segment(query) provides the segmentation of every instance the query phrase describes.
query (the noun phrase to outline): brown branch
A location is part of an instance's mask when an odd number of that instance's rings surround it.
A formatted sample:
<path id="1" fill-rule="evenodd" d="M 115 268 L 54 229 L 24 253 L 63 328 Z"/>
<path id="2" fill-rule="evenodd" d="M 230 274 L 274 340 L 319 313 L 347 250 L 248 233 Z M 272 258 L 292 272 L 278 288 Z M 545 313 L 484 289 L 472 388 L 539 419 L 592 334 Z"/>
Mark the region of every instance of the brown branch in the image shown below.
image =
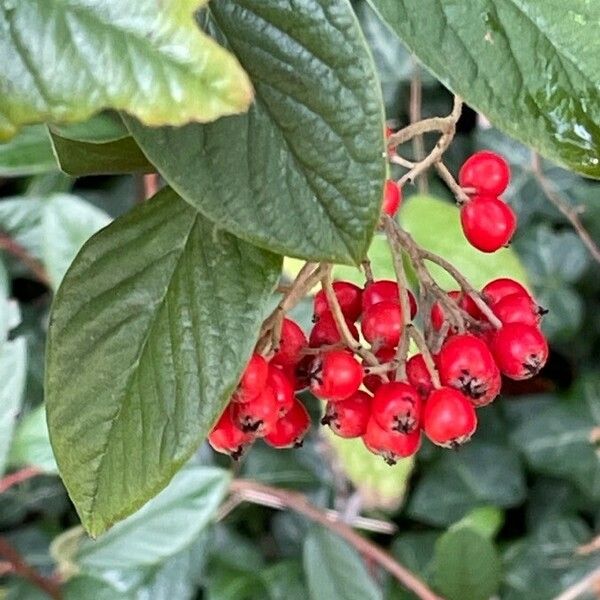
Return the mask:
<path id="1" fill-rule="evenodd" d="M 556 600 L 575 600 L 589 590 L 593 590 L 596 586 L 600 585 L 600 567 L 597 567 L 582 579 L 569 587 L 553 599 Z"/>
<path id="2" fill-rule="evenodd" d="M 544 176 L 539 155 L 535 151 L 532 155 L 532 172 L 534 176 L 548 200 L 566 217 L 592 256 L 595 261 L 600 263 L 600 249 L 582 223 L 579 216 L 584 207 L 572 207 L 569 202 L 561 196 L 550 181 Z"/>
<path id="3" fill-rule="evenodd" d="M 440 160 L 434 165 L 438 173 L 442 179 L 448 186 L 453 193 L 458 204 L 461 205 L 470 200 L 468 192 L 474 192 L 474 189 L 463 189 L 454 178 L 444 163 Z"/>
<path id="4" fill-rule="evenodd" d="M 582 545 L 577 548 L 577 554 L 585 556 L 591 554 L 595 552 L 600 551 L 600 534 L 587 543 Z"/>
<path id="5" fill-rule="evenodd" d="M 27 580 L 51 597 L 56 600 L 61 600 L 62 594 L 59 583 L 53 579 L 45 577 L 40 574 L 31 566 L 26 562 L 20 554 L 4 537 L 0 537 L 0 556 L 11 564 L 14 573 Z"/>
<path id="6" fill-rule="evenodd" d="M 423 357 L 425 364 L 430 376 L 434 388 L 438 390 L 441 386 L 439 375 L 432 356 L 421 331 L 413 325 L 408 328 L 408 330 L 411 336 Z"/>
<path id="7" fill-rule="evenodd" d="M 421 120 L 422 98 L 422 84 L 420 74 L 420 68 L 413 57 L 413 70 L 410 85 L 410 102 L 409 109 L 410 123 L 412 124 Z M 419 134 L 413 138 L 412 143 L 414 157 L 415 161 L 419 161 L 423 160 L 425 153 L 423 135 Z M 428 189 L 428 182 L 425 173 L 422 173 L 417 180 L 419 193 L 427 193 Z"/>
<path id="8" fill-rule="evenodd" d="M 442 600 L 424 582 L 408 569 L 399 563 L 387 552 L 369 540 L 356 533 L 350 526 L 341 521 L 332 520 L 323 510 L 315 506 L 302 494 L 265 485 L 249 480 L 238 479 L 231 482 L 231 491 L 250 502 L 255 502 L 254 494 L 258 493 L 275 500 L 281 505 L 298 513 L 332 531 L 347 541 L 361 554 L 384 568 L 409 590 L 422 600 Z"/>
<path id="9" fill-rule="evenodd" d="M 4 478 L 0 479 L 0 494 L 4 492 L 13 486 L 25 481 L 42 473 L 40 469 L 36 467 L 27 467 L 5 476 Z"/>
<path id="10" fill-rule="evenodd" d="M 372 269 L 371 263 L 369 259 L 365 259 L 361 264 L 363 271 L 365 275 L 366 283 L 367 285 L 373 282 L 374 280 L 374 275 Z"/>
<path id="11" fill-rule="evenodd" d="M 32 256 L 25 248 L 6 233 L 0 232 L 0 248 L 13 256 L 25 265 L 35 276 L 39 281 L 48 287 L 50 287 L 50 278 L 42 263 Z"/>
<path id="12" fill-rule="evenodd" d="M 143 200 L 151 198 L 158 192 L 159 188 L 160 176 L 156 173 L 151 173 L 142 176 L 142 180 Z"/>

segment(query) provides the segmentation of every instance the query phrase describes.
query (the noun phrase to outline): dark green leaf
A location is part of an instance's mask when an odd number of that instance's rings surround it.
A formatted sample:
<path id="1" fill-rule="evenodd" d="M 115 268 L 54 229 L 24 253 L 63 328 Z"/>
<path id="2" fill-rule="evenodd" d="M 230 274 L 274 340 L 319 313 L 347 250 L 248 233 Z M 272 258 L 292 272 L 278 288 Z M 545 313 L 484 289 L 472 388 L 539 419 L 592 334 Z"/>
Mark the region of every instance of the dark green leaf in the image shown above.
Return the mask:
<path id="1" fill-rule="evenodd" d="M 433 557 L 435 544 L 440 535 L 437 531 L 420 531 L 400 534 L 394 541 L 392 547 L 392 554 L 404 565 L 422 577 L 428 579 L 431 573 L 431 562 Z"/>
<path id="2" fill-rule="evenodd" d="M 5 143 L 0 143 L 0 177 L 15 177 L 56 171 L 58 167 L 52 151 L 52 147 L 46 128 L 42 125 L 34 125 L 23 129 L 17 136 Z"/>
<path id="3" fill-rule="evenodd" d="M 85 245 L 65 277 L 55 299 L 50 323 L 46 379 L 48 419 L 52 443 L 62 476 L 86 528 L 94 536 L 131 513 L 162 489 L 198 446 L 226 404 L 253 349 L 265 312 L 265 305 L 279 277 L 281 259 L 257 249 L 217 229 L 168 188 L 98 233 Z"/>
<path id="4" fill-rule="evenodd" d="M 480 442 L 473 442 L 454 453 L 446 453 L 424 473 L 423 477 L 418 483 L 409 502 L 408 513 L 412 518 L 435 525 L 449 525 L 461 518 L 472 509 L 485 504 L 503 508 L 517 505 L 525 499 L 525 481 L 519 460 L 515 453 L 504 447 Z"/>
<path id="5" fill-rule="evenodd" d="M 186 0 L 163 6 L 161 10 L 141 0 L 92 1 L 72 0 L 68 2 L 53 0 L 40 4 L 35 0 L 4 1 L 0 6 L 0 61 L 5 67 L 0 75 L 0 139 L 8 139 L 24 124 L 43 121 L 72 122 L 86 120 L 101 108 L 123 109 L 149 125 L 181 124 L 193 121 L 204 122 L 245 110 L 252 96 L 250 83 L 234 57 L 197 29 L 192 14 L 205 0 Z"/>
<path id="6" fill-rule="evenodd" d="M 518 0 L 478 0 L 466 3 L 442 2 L 438 0 L 369 0 L 389 26 L 442 82 L 490 119 L 496 126 L 538 150 L 542 154 L 586 175 L 600 178 L 600 106 L 598 102 L 600 62 L 595 41 L 600 20 L 600 5 L 586 0 L 575 0 L 566 11 L 562 0 L 548 0 L 544 2 L 525 2 Z"/>
<path id="7" fill-rule="evenodd" d="M 325 598 L 329 600 L 381 600 L 383 595 L 368 573 L 359 554 L 339 537 L 320 527 L 316 527 L 311 530 L 304 543 L 303 557 L 310 598 L 314 600 L 321 600 Z"/>
<path id="8" fill-rule="evenodd" d="M 217 27 L 252 79 L 256 90 L 256 100 L 247 115 L 222 119 L 206 126 L 192 125 L 179 129 L 142 127 L 132 118 L 125 119 L 145 154 L 178 193 L 219 226 L 262 247 L 295 257 L 356 263 L 365 256 L 379 212 L 385 173 L 382 102 L 375 70 L 348 0 L 279 0 L 271 4 L 256 0 L 221 0 L 210 5 L 212 28 Z"/>
<path id="9" fill-rule="evenodd" d="M 308 594 L 304 580 L 304 574 L 301 562 L 293 560 L 282 561 L 267 568 L 261 572 L 261 577 L 267 589 L 270 600 L 306 600 Z"/>
<path id="10" fill-rule="evenodd" d="M 53 124 L 49 126 L 50 131 L 62 138 L 74 141 L 85 142 L 93 144 L 103 144 L 120 140 L 128 136 L 129 134 L 127 129 L 118 113 L 110 111 L 106 111 L 101 113 L 96 114 L 86 121 L 69 124 Z"/>

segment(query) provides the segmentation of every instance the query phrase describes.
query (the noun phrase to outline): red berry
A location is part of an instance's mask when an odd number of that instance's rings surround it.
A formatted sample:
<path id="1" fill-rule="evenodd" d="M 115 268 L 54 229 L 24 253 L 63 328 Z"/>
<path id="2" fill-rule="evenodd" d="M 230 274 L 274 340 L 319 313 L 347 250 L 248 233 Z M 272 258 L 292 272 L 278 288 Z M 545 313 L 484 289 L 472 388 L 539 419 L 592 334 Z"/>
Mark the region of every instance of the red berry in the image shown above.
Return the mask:
<path id="1" fill-rule="evenodd" d="M 504 297 L 513 294 L 522 294 L 527 296 L 531 296 L 524 286 L 515 280 L 508 278 L 499 278 L 488 283 L 483 287 L 482 292 L 489 305 L 493 307 L 496 304 Z"/>
<path id="2" fill-rule="evenodd" d="M 362 306 L 363 312 L 375 305 L 381 302 L 387 302 L 400 303 L 399 291 L 398 284 L 392 280 L 378 280 L 366 285 L 363 293 L 362 302 Z M 411 320 L 417 315 L 417 303 L 414 294 L 409 290 L 407 290 L 410 308 Z"/>
<path id="3" fill-rule="evenodd" d="M 312 348 L 317 348 L 322 346 L 335 344 L 340 342 L 342 338 L 339 332 L 334 318 L 331 312 L 326 312 L 321 315 L 311 331 L 309 338 L 309 346 Z M 348 328 L 355 339 L 359 339 L 358 331 L 353 323 L 347 321 Z"/>
<path id="4" fill-rule="evenodd" d="M 285 374 L 284 370 L 271 364 L 269 370 L 267 381 L 267 387 L 271 388 L 276 398 L 278 409 L 278 417 L 283 417 L 292 407 L 294 400 L 294 382 Z"/>
<path id="5" fill-rule="evenodd" d="M 476 319 L 480 320 L 484 318 L 481 312 L 472 298 L 468 295 L 458 290 L 455 290 L 448 292 L 448 296 L 457 303 L 460 308 Z M 437 301 L 432 305 L 431 314 L 431 322 L 433 327 L 436 331 L 440 331 L 446 319 L 443 309 L 439 301 Z"/>
<path id="6" fill-rule="evenodd" d="M 245 450 L 254 440 L 255 435 L 243 432 L 236 424 L 233 417 L 233 405 L 229 404 L 209 434 L 208 440 L 213 449 L 221 453 L 230 455 L 235 460 L 239 459 L 243 454 Z"/>
<path id="7" fill-rule="evenodd" d="M 279 416 L 279 405 L 273 389 L 267 386 L 263 390 L 257 397 L 247 402 L 234 404 L 234 419 L 240 429 L 246 433 L 251 432 L 260 437 L 271 431 Z"/>
<path id="8" fill-rule="evenodd" d="M 492 350 L 495 359 L 502 373 L 511 379 L 520 380 L 527 379 L 537 374 L 546 363 L 549 352 L 547 341 L 538 327 L 521 323 L 511 323 L 504 326 L 497 331 L 492 341 Z"/>
<path id="9" fill-rule="evenodd" d="M 233 402 L 246 402 L 251 400 L 259 395 L 266 384 L 268 372 L 268 363 L 260 354 L 253 354 L 242 376 L 237 389 L 232 398 Z"/>
<path id="10" fill-rule="evenodd" d="M 335 281 L 332 286 L 342 312 L 347 320 L 353 322 L 358 319 L 362 311 L 362 290 L 359 286 L 347 281 Z M 320 290 L 315 296 L 314 301 L 314 315 L 316 321 L 325 313 L 330 311 L 329 304 L 324 290 Z"/>
<path id="11" fill-rule="evenodd" d="M 382 212 L 392 217 L 395 216 L 402 201 L 402 190 L 393 180 L 386 180 L 385 187 L 384 199 L 382 207 Z"/>
<path id="12" fill-rule="evenodd" d="M 362 391 L 358 391 L 345 400 L 337 402 L 327 402 L 326 411 L 320 422 L 324 425 L 328 425 L 334 433 L 343 438 L 353 438 L 362 436 L 366 430 L 367 424 L 371 414 L 371 404 L 372 398 L 366 393 Z"/>
<path id="13" fill-rule="evenodd" d="M 395 348 L 384 347 L 375 352 L 375 355 L 381 364 L 389 363 L 395 359 L 396 353 Z M 383 383 L 380 375 L 372 374 L 364 377 L 363 384 L 368 390 L 374 393 Z M 395 368 L 385 373 L 391 382 L 395 379 Z"/>
<path id="14" fill-rule="evenodd" d="M 310 386 L 314 395 L 320 398 L 334 402 L 344 400 L 357 392 L 363 380 L 363 370 L 361 364 L 348 352 L 342 350 L 338 351 L 334 350 L 318 356 L 313 363 Z"/>
<path id="15" fill-rule="evenodd" d="M 421 438 L 421 434 L 419 428 L 407 434 L 393 432 L 389 432 L 383 429 L 372 416 L 368 422 L 366 431 L 362 438 L 365 445 L 372 453 L 382 456 L 388 465 L 394 465 L 399 459 L 408 457 L 416 453 L 419 449 Z"/>
<path id="16" fill-rule="evenodd" d="M 303 440 L 310 427 L 310 417 L 304 405 L 297 399 L 295 399 L 291 409 L 286 415 L 278 420 L 270 431 L 265 435 L 264 439 L 266 443 L 275 448 L 282 449 L 302 446 Z"/>
<path id="17" fill-rule="evenodd" d="M 403 382 L 391 382 L 380 386 L 374 396 L 372 407 L 373 417 L 383 429 L 391 432 L 408 433 L 418 428 L 421 416 L 422 401 L 416 389 L 407 383 Z"/>
<path id="18" fill-rule="evenodd" d="M 416 354 L 409 359 L 406 364 L 406 372 L 408 381 L 417 391 L 422 398 L 426 398 L 433 389 L 433 384 L 424 359 L 422 354 Z"/>
<path id="19" fill-rule="evenodd" d="M 547 311 L 536 304 L 534 300 L 528 295 L 520 293 L 516 293 L 504 297 L 493 307 L 493 311 L 503 324 L 514 323 L 523 323 L 535 326 L 539 325 L 542 317 Z"/>
<path id="20" fill-rule="evenodd" d="M 495 398 L 500 390 L 500 381 L 498 368 L 488 347 L 482 340 L 472 334 L 460 334 L 450 338 L 445 342 L 440 351 L 437 360 L 440 377 L 442 384 L 459 390 L 479 405 L 487 404 Z"/>
<path id="21" fill-rule="evenodd" d="M 490 253 L 508 245 L 516 229 L 516 216 L 512 209 L 504 202 L 496 197 L 488 196 L 476 196 L 461 207 L 461 222 L 464 234 L 471 245 L 483 252 Z"/>
<path id="22" fill-rule="evenodd" d="M 281 336 L 278 350 L 271 359 L 271 363 L 283 366 L 289 366 L 297 364 L 302 359 L 302 350 L 309 344 L 306 336 L 300 326 L 293 320 L 285 318 L 282 325 Z"/>
<path id="23" fill-rule="evenodd" d="M 502 194 L 507 189 L 510 178 L 510 170 L 509 166 L 503 157 L 493 152 L 487 151 L 480 151 L 469 157 L 462 166 L 459 172 L 459 182 L 462 188 L 474 188 L 478 194 L 485 194 L 495 196 Z"/>
<path id="24" fill-rule="evenodd" d="M 433 443 L 440 446 L 454 448 L 468 441 L 477 427 L 477 419 L 475 410 L 467 398 L 457 390 L 445 387 L 433 391 L 426 401 L 423 413 L 423 427 L 426 435 Z"/>
<path id="25" fill-rule="evenodd" d="M 363 315 L 361 326 L 364 338 L 377 350 L 382 347 L 392 347 L 397 346 L 401 338 L 403 327 L 403 322 L 401 308 L 399 304 L 395 302 L 384 301 L 370 307 Z"/>

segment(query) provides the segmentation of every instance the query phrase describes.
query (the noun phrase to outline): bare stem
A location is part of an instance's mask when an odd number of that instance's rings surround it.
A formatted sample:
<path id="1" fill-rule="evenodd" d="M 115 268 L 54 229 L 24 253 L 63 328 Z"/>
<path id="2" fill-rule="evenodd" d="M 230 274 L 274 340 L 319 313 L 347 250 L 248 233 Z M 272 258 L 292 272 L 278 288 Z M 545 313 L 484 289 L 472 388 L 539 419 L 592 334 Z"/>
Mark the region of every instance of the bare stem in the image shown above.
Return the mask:
<path id="1" fill-rule="evenodd" d="M 459 205 L 461 205 L 469 201 L 469 196 L 466 189 L 461 188 L 448 169 L 441 160 L 434 165 L 439 175 L 448 186 L 453 193 Z M 469 189 L 469 191 L 475 191 L 470 189 Z"/>
<path id="2" fill-rule="evenodd" d="M 410 326 L 409 331 L 410 335 L 414 341 L 423 357 L 426 366 L 433 384 L 434 388 L 439 389 L 441 386 L 439 375 L 430 351 L 427 345 L 424 337 L 421 331 L 416 326 Z"/>
<path id="3" fill-rule="evenodd" d="M 420 67 L 413 58 L 413 69 L 410 86 L 410 102 L 409 111 L 411 124 L 421 120 L 422 97 L 422 84 L 420 74 Z M 414 159 L 417 161 L 423 160 L 425 153 L 423 134 L 413 137 L 412 143 Z M 417 180 L 419 193 L 427 193 L 428 189 L 428 184 L 426 174 L 422 173 Z"/>
<path id="4" fill-rule="evenodd" d="M 41 470 L 36 467 L 27 467 L 5 476 L 0 481 L 0 494 L 11 488 L 11 487 L 25 481 L 42 473 Z"/>
<path id="5" fill-rule="evenodd" d="M 49 275 L 43 265 L 27 251 L 28 250 L 7 234 L 0 232 L 0 249 L 5 251 L 13 256 L 25 265 L 35 276 L 40 282 L 49 287 L 51 284 Z"/>
<path id="6" fill-rule="evenodd" d="M 560 594 L 553 599 L 555 600 L 575 600 L 589 590 L 594 590 L 600 583 L 600 568 L 599 566 L 582 579 L 569 587 Z"/>

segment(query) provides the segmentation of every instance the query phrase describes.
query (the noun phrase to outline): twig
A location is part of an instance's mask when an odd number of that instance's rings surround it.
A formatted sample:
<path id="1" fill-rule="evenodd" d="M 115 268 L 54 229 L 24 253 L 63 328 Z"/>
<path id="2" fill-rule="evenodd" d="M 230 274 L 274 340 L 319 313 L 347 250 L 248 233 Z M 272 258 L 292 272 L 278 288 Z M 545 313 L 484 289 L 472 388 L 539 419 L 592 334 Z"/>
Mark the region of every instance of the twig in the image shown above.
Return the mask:
<path id="1" fill-rule="evenodd" d="M 469 201 L 469 192 L 474 192 L 475 190 L 471 188 L 467 190 L 462 188 L 457 182 L 443 162 L 440 160 L 434 165 L 438 173 L 442 179 L 448 186 L 453 193 L 458 204 L 461 205 Z"/>
<path id="2" fill-rule="evenodd" d="M 559 194 L 551 183 L 543 174 L 539 155 L 535 151 L 532 155 L 532 172 L 547 198 L 568 220 L 596 262 L 600 262 L 600 249 L 583 225 L 579 216 L 582 211 L 582 207 L 573 207 Z"/>
<path id="3" fill-rule="evenodd" d="M 148 199 L 154 196 L 158 192 L 160 179 L 158 173 L 152 173 L 150 174 L 143 175 L 143 181 L 144 199 Z"/>
<path id="4" fill-rule="evenodd" d="M 27 563 L 15 548 L 4 538 L 0 536 L 0 556 L 11 564 L 14 573 L 24 578 L 43 591 L 49 596 L 56 600 L 61 600 L 62 594 L 59 583 L 51 579 L 43 576 Z"/>
<path id="5" fill-rule="evenodd" d="M 361 264 L 362 268 L 365 275 L 366 283 L 367 285 L 373 282 L 374 278 L 374 275 L 372 270 L 371 263 L 369 259 L 365 259 Z"/>
<path id="6" fill-rule="evenodd" d="M 600 551 L 600 534 L 587 543 L 582 545 L 577 548 L 577 554 L 582 555 L 588 555 L 595 552 Z"/>
<path id="7" fill-rule="evenodd" d="M 412 61 L 413 65 L 413 70 L 410 85 L 410 100 L 409 113 L 411 125 L 421 120 L 422 97 L 422 84 L 420 74 L 420 68 L 413 57 Z M 424 157 L 425 153 L 423 135 L 419 134 L 413 138 L 412 143 L 413 149 L 413 153 L 415 161 L 421 161 Z M 417 180 L 419 193 L 427 193 L 428 189 L 428 182 L 425 173 L 422 173 Z"/>
<path id="8" fill-rule="evenodd" d="M 260 494 L 262 499 L 268 499 L 278 503 L 280 507 L 288 508 L 329 529 L 355 547 L 357 551 L 385 569 L 407 588 L 422 600 L 442 600 L 424 582 L 408 569 L 399 563 L 387 552 L 369 540 L 361 536 L 341 520 L 332 520 L 326 512 L 309 502 L 305 496 L 296 492 L 279 489 L 248 480 L 238 479 L 232 482 L 231 487 L 232 492 L 251 502 L 255 502 L 256 493 Z"/>
<path id="9" fill-rule="evenodd" d="M 42 473 L 40 469 L 36 467 L 27 467 L 5 476 L 4 478 L 0 479 L 0 494 L 4 492 L 13 486 L 25 481 Z"/>
<path id="10" fill-rule="evenodd" d="M 28 250 L 4 232 L 0 232 L 0 249 L 4 250 L 22 262 L 36 277 L 40 282 L 49 287 L 51 285 L 49 276 L 44 266 L 27 251 Z"/>
<path id="11" fill-rule="evenodd" d="M 411 325 L 408 329 L 410 335 L 414 341 L 423 357 L 426 366 L 430 376 L 434 388 L 439 389 L 441 385 L 438 372 L 435 363 L 421 331 L 417 328 Z"/>
<path id="12" fill-rule="evenodd" d="M 600 567 L 598 567 L 582 579 L 566 589 L 559 595 L 554 598 L 554 600 L 574 600 L 581 596 L 582 594 L 600 584 Z"/>

